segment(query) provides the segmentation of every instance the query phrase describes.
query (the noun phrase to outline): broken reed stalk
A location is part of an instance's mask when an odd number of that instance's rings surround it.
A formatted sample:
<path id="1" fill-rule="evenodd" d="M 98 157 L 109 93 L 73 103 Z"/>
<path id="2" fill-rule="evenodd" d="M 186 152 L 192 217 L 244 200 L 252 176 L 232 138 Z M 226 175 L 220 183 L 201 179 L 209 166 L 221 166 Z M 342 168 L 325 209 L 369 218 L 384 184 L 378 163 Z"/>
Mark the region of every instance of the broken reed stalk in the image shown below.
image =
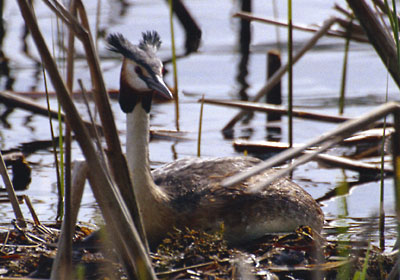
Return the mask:
<path id="1" fill-rule="evenodd" d="M 355 132 L 370 126 L 387 115 L 393 113 L 398 122 L 395 126 L 396 129 L 393 136 L 394 149 L 398 149 L 393 152 L 394 158 L 400 150 L 398 146 L 400 142 L 395 142 L 400 138 L 398 134 L 400 131 L 400 116 L 397 116 L 400 109 L 400 105 L 394 102 L 390 102 L 380 106 L 377 108 L 365 114 L 359 118 L 350 120 L 342 124 L 332 131 L 326 133 L 298 147 L 287 150 L 268 160 L 261 163 L 247 171 L 233 176 L 224 180 L 221 185 L 225 187 L 229 187 L 265 170 L 283 163 L 288 160 L 298 157 L 296 161 L 288 168 L 280 169 L 266 180 L 251 187 L 249 191 L 257 191 L 269 184 L 278 178 L 290 172 L 296 167 L 311 160 L 319 154 L 348 137 Z M 318 146 L 320 145 L 319 149 L 315 150 L 311 153 L 300 156 L 307 148 Z M 400 159 L 400 157 L 394 159 L 394 169 L 396 174 L 396 167 L 395 162 Z M 395 186 L 398 183 L 397 176 L 394 176 L 396 182 Z M 399 197 L 398 201 L 400 202 L 400 191 L 398 192 Z M 400 213 L 400 204 L 399 206 L 399 215 Z"/>
<path id="2" fill-rule="evenodd" d="M 27 195 L 23 195 L 23 198 L 31 214 L 32 220 L 33 218 L 34 223 L 36 226 L 40 225 L 40 221 L 37 215 L 31 202 L 29 197 Z"/>
<path id="3" fill-rule="evenodd" d="M 244 111 L 256 111 L 268 113 L 273 113 L 277 115 L 284 115 L 288 114 L 287 108 L 283 106 L 272 104 L 259 103 L 247 101 L 226 100 L 208 99 L 204 99 L 204 104 L 218 105 L 242 109 Z M 316 121 L 320 121 L 336 123 L 342 123 L 352 118 L 340 116 L 335 116 L 315 113 L 297 110 L 293 110 L 292 113 L 294 117 L 312 120 Z M 202 102 L 201 98 L 198 102 Z"/>
<path id="4" fill-rule="evenodd" d="M 88 132 L 77 110 L 59 73 L 56 65 L 48 49 L 37 23 L 34 15 L 32 6 L 25 0 L 18 0 L 21 13 L 37 47 L 44 65 L 49 75 L 57 94 L 58 99 L 64 111 L 68 116 L 68 120 L 89 166 L 89 180 L 94 194 L 103 214 L 108 229 L 114 238 L 112 239 L 118 252 L 123 260 L 124 267 L 129 279 L 156 279 L 144 246 L 141 242 L 139 236 L 126 205 L 118 189 L 111 180 L 102 166 Z M 96 57 L 90 37 L 85 29 L 79 27 L 76 31 L 80 32 L 80 36 L 86 37 L 88 41 L 84 41 L 92 48 L 89 53 Z M 60 3 L 53 2 L 57 7 L 61 6 L 64 14 L 64 10 Z M 91 77 L 98 80 L 102 78 L 98 77 Z M 67 13 L 73 21 L 76 20 Z M 115 168 L 122 169 L 120 165 Z M 46 3 L 53 7 L 51 3 L 47 2 Z M 112 119 L 112 114 L 107 117 Z M 104 107 L 100 110 L 104 112 Z M 105 87 L 102 92 L 105 93 Z M 107 109 L 111 112 L 111 108 Z"/>
<path id="5" fill-rule="evenodd" d="M 58 112 L 53 110 L 49 110 L 49 109 L 27 98 L 21 97 L 11 93 L 7 92 L 0 92 L 0 102 L 8 106 L 17 107 L 34 113 L 40 115 L 54 119 L 58 118 Z M 84 121 L 84 123 L 89 130 L 91 135 L 94 135 L 94 131 L 90 122 Z M 61 113 L 61 119 L 65 122 L 65 114 Z M 97 132 L 101 130 L 100 126 L 96 125 Z"/>
<path id="6" fill-rule="evenodd" d="M 237 17 L 249 20 L 263 23 L 270 24 L 280 27 L 287 27 L 287 22 L 279 21 L 278 20 L 261 17 L 254 16 L 253 14 L 246 12 L 238 12 L 233 15 L 233 17 Z M 295 29 L 301 31 L 310 32 L 314 32 L 312 33 L 318 32 L 319 29 L 317 28 L 301 25 L 292 24 L 294 30 Z M 326 36 L 328 36 L 340 38 L 346 38 L 346 32 L 341 31 L 337 30 L 329 30 L 326 32 Z M 369 41 L 366 37 L 359 34 L 352 34 L 351 37 L 352 40 L 365 43 Z M 337 19 L 338 21 L 343 23 L 344 24 L 343 20 L 339 19 Z"/>
<path id="7" fill-rule="evenodd" d="M 50 279 L 71 279 L 75 276 L 72 273 L 72 266 L 70 253 L 72 248 L 71 243 L 76 222 L 81 202 L 85 183 L 87 177 L 88 169 L 87 163 L 84 161 L 75 161 L 74 164 L 73 177 L 71 183 L 71 193 L 70 214 L 69 221 L 65 218 L 62 223 L 60 237 L 57 246 L 58 250 L 52 266 L 51 275 Z"/>
<path id="8" fill-rule="evenodd" d="M 18 225 L 22 227 L 26 227 L 26 224 L 21 210 L 11 181 L 9 177 L 5 163 L 1 151 L 0 153 L 0 173 L 3 179 L 4 184 L 7 192 L 8 197 L 11 203 Z"/>
<path id="9" fill-rule="evenodd" d="M 174 32 L 173 15 L 173 0 L 169 0 L 169 20 L 170 24 L 171 42 L 172 60 L 173 70 L 174 90 L 172 91 L 174 96 L 175 110 L 175 120 L 176 130 L 178 131 L 180 130 L 179 121 L 179 101 L 178 88 L 177 67 L 176 57 L 175 38 Z"/>
<path id="10" fill-rule="evenodd" d="M 68 12 L 59 1 L 53 0 L 52 3 L 48 0 L 43 0 L 50 8 L 68 27 L 72 29 L 76 37 L 82 42 L 85 52 L 92 80 L 92 84 L 94 93 L 93 95 L 103 128 L 104 135 L 107 146 L 107 153 L 109 164 L 113 177 L 124 200 L 132 216 L 134 222 L 137 228 L 146 250 L 149 251 L 146 237 L 136 201 L 132 183 L 130 179 L 130 175 L 126 159 L 122 151 L 118 134 L 105 85 L 96 50 L 94 46 L 93 39 L 90 33 L 89 24 L 85 10 L 81 1 L 77 0 L 78 13 L 82 24 L 77 21 L 75 17 Z"/>
<path id="11" fill-rule="evenodd" d="M 293 65 L 309 50 L 313 47 L 322 36 L 326 34 L 329 29 L 336 21 L 336 17 L 332 17 L 325 21 L 323 25 L 312 37 L 299 51 L 299 52 L 294 55 L 293 60 Z M 259 90 L 255 97 L 253 97 L 251 101 L 255 102 L 258 101 L 272 89 L 276 84 L 280 82 L 281 79 L 286 72 L 288 68 L 288 64 L 285 64 L 273 75 L 266 85 Z M 230 130 L 242 117 L 246 115 L 246 112 L 242 111 L 233 117 L 223 129 L 223 131 Z"/>
<path id="12" fill-rule="evenodd" d="M 374 12 L 367 3 L 363 0 L 346 0 L 356 16 L 364 30 L 370 42 L 373 46 L 391 75 L 398 87 L 400 87 L 400 71 L 399 64 L 398 60 L 392 58 L 397 58 L 397 52 L 395 43 L 392 36 L 389 34 L 378 18 Z"/>

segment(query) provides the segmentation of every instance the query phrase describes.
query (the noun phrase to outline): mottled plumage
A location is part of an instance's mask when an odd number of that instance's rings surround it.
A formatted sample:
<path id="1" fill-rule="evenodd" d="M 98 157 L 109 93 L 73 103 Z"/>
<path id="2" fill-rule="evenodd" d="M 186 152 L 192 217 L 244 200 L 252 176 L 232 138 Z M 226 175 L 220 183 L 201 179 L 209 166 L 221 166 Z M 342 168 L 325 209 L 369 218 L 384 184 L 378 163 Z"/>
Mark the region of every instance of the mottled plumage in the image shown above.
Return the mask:
<path id="1" fill-rule="evenodd" d="M 169 195 L 169 203 L 178 217 L 176 224 L 213 231 L 218 230 L 223 222 L 225 228 L 229 229 L 224 236 L 233 243 L 240 243 L 247 240 L 259 238 L 268 232 L 283 232 L 294 231 L 299 225 L 308 225 L 318 232 L 322 229 L 323 221 L 323 214 L 320 208 L 313 198 L 297 184 L 285 178 L 281 178 L 257 193 L 246 192 L 247 187 L 267 178 L 271 174 L 275 172 L 273 168 L 230 188 L 224 188 L 219 185 L 222 180 L 239 172 L 245 171 L 262 161 L 252 157 L 194 158 L 186 158 L 169 163 L 157 169 L 152 172 L 155 183 Z"/>

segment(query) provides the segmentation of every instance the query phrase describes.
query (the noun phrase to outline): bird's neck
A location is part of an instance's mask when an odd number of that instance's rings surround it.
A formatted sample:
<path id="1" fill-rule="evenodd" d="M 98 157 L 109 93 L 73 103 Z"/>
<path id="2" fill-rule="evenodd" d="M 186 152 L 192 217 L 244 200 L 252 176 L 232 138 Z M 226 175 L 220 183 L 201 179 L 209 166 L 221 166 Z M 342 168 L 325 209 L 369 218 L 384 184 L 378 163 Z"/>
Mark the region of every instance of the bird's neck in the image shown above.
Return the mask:
<path id="1" fill-rule="evenodd" d="M 164 215 L 161 213 L 167 214 L 166 204 L 168 197 L 162 189 L 155 184 L 152 178 L 149 162 L 149 115 L 141 105 L 140 101 L 134 108 L 133 112 L 127 114 L 127 135 L 126 150 L 128 163 L 131 173 L 134 190 L 139 206 L 145 226 L 148 240 L 151 244 L 152 239 L 157 240 L 160 232 L 163 232 Z"/>
<path id="2" fill-rule="evenodd" d="M 133 112 L 127 114 L 127 142 L 126 144 L 128 163 L 132 175 L 133 185 L 135 189 L 135 193 L 140 201 L 144 201 L 151 202 L 148 200 L 157 199 L 163 199 L 163 194 L 161 189 L 155 185 L 151 175 L 149 160 L 149 115 L 143 108 L 139 102 L 134 108 Z"/>

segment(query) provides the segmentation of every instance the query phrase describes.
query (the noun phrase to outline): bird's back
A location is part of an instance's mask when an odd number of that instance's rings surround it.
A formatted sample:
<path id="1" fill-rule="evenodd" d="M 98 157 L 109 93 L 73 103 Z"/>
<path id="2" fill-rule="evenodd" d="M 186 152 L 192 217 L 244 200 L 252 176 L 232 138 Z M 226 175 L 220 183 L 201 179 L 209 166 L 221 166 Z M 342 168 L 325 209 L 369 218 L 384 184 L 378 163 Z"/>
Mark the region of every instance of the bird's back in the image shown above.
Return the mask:
<path id="1" fill-rule="evenodd" d="M 309 225 L 319 232 L 323 224 L 323 214 L 319 206 L 311 196 L 299 186 L 286 178 L 279 179 L 259 192 L 253 193 L 245 191 L 249 186 L 263 180 L 275 171 L 271 169 L 251 178 L 243 183 L 227 188 L 221 187 L 220 183 L 223 179 L 248 169 L 259 163 L 259 159 L 248 157 L 198 158 L 193 157 L 181 159 L 165 165 L 153 171 L 152 175 L 156 184 L 164 189 L 171 198 L 170 203 L 176 213 L 178 226 L 189 226 L 210 230 L 216 230 L 222 222 L 226 230 L 226 238 L 233 242 L 240 242 L 257 238 L 269 232 L 285 232 L 294 230 L 301 225 Z"/>

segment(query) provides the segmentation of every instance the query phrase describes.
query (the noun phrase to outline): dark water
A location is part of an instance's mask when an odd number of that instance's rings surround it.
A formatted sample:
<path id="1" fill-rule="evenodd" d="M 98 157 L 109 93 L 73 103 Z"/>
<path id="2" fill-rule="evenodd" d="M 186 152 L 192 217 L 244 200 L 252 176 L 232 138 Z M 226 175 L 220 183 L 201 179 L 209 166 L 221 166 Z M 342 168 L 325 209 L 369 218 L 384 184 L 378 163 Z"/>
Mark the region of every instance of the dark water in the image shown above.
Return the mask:
<path id="1" fill-rule="evenodd" d="M 196 142 L 200 108 L 198 100 L 203 94 L 208 98 L 238 99 L 240 94 L 254 95 L 266 80 L 266 53 L 277 45 L 277 37 L 284 46 L 287 38 L 285 29 L 279 30 L 279 36 L 275 27 L 256 23 L 251 24 L 252 38 L 248 60 L 248 75 L 240 75 L 238 68 L 243 59 L 239 52 L 239 20 L 230 16 L 238 10 L 239 4 L 232 1 L 212 1 L 198 0 L 185 2 L 202 29 L 203 35 L 199 52 L 178 60 L 178 71 L 180 94 L 180 129 L 185 132 L 186 141 L 174 141 L 156 140 L 151 143 L 150 150 L 154 167 L 177 158 L 195 155 L 197 150 Z M 312 51 L 308 52 L 294 67 L 294 103 L 297 108 L 329 114 L 337 114 L 343 57 L 344 39 L 323 38 Z M 383 103 L 387 91 L 390 100 L 398 100 L 398 91 L 371 46 L 351 42 L 350 46 L 345 116 L 358 116 Z M 159 55 L 164 59 L 170 58 L 171 43 L 167 7 L 165 1 L 157 0 L 131 1 L 129 6 L 125 6 L 119 1 L 101 1 L 100 30 L 105 33 L 120 32 L 136 43 L 144 30 L 157 30 L 164 41 Z M 43 76 L 37 62 L 39 57 L 29 37 L 27 41 L 30 57 L 22 51 L 24 28 L 18 7 L 14 1 L 7 1 L 4 6 L 5 34 L 2 49 L 8 59 L 9 77 L 0 77 L 0 89 L 5 90 L 11 83 L 13 91 L 44 91 Z M 44 220 L 55 219 L 57 199 L 55 183 L 54 160 L 49 150 L 43 150 L 29 156 L 28 160 L 33 166 L 33 179 L 29 190 L 23 193 L 29 195 L 40 218 Z M 336 198 L 323 202 L 323 209 L 326 216 L 335 219 L 335 223 L 352 224 L 352 219 L 336 219 L 340 215 L 346 214 L 350 217 L 363 218 L 377 215 L 379 204 L 379 182 L 369 182 L 354 187 L 348 196 Z M 3 150 L 17 147 L 24 142 L 51 139 L 47 118 L 16 109 L 7 118 L 10 128 L 3 124 L 0 131 L 0 146 Z M 204 111 L 202 142 L 202 156 L 222 156 L 237 155 L 229 139 L 224 139 L 221 130 L 237 111 L 233 109 L 206 105 Z M 293 178 L 317 199 L 344 180 L 353 182 L 358 180 L 358 174 L 354 172 L 322 168 L 313 162 L 296 169 Z M 333 9 L 330 1 L 304 0 L 294 2 L 294 22 L 307 24 L 320 23 L 331 15 L 337 15 Z M 335 125 L 295 119 L 294 124 L 294 143 L 303 143 L 337 126 Z M 257 113 L 249 122 L 238 123 L 234 131 L 235 137 L 245 137 L 254 140 L 266 140 L 265 115 Z M 41 1 L 36 1 L 36 12 L 43 32 L 49 45 L 56 41 L 59 23 Z M 106 58 L 111 54 L 106 51 L 103 40 L 99 40 L 99 52 L 102 58 L 102 66 L 108 89 L 117 89 L 120 61 Z M 154 105 L 151 123 L 154 128 L 175 129 L 175 113 L 173 104 Z M 95 222 L 99 215 L 89 188 L 85 192 L 79 220 Z M 274 17 L 272 2 L 254 1 L 252 9 L 255 14 L 270 17 Z M 125 143 L 125 117 L 114 100 L 112 104 L 122 142 Z M 385 184 L 385 206 L 387 213 L 393 213 L 392 179 L 386 179 Z M 75 73 L 89 88 L 90 82 L 85 61 L 77 59 Z M 176 21 L 175 28 L 178 55 L 184 53 L 184 36 L 181 26 Z M 10 205 L 0 204 L 0 222 L 8 222 L 13 216 Z M 294 32 L 295 52 L 312 35 L 303 32 Z M 94 30 L 98 1 L 86 1 L 87 9 Z M 283 118 L 280 124 L 282 141 L 287 142 L 287 119 Z M 278 3 L 278 16 L 285 20 L 286 12 L 285 3 Z M 74 143 L 73 157 L 77 159 L 81 157 L 79 149 Z M 285 77 L 282 82 L 284 101 L 286 97 L 287 82 Z M 347 202 L 347 213 L 342 213 L 343 200 Z M 167 73 L 166 81 L 172 85 L 172 75 Z M 52 108 L 57 109 L 57 100 L 51 99 Z M 77 101 L 80 110 L 84 116 L 86 109 Z M 282 60 L 286 61 L 286 50 L 282 49 Z M 62 56 L 61 52 L 56 48 L 55 55 Z M 39 98 L 38 103 L 45 104 L 45 99 Z M 165 65 L 171 74 L 172 65 Z M 77 43 L 78 52 L 82 52 L 82 47 Z M 238 75 L 242 80 L 242 84 L 237 81 Z M 0 106 L 1 113 L 7 108 Z M 393 226 L 392 220 L 388 219 L 389 223 Z"/>

